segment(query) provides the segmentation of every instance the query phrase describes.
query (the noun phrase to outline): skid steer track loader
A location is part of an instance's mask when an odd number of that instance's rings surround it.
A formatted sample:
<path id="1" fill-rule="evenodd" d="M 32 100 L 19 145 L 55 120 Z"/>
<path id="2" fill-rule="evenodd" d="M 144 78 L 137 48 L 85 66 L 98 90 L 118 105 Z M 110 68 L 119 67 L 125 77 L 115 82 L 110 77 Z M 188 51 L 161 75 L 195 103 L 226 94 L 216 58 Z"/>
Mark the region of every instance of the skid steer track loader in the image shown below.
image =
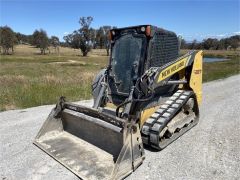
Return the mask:
<path id="1" fill-rule="evenodd" d="M 109 34 L 111 42 L 111 53 L 108 67 L 97 75 L 92 85 L 92 92 L 94 99 L 94 104 L 92 108 L 67 102 L 62 96 L 59 101 L 46 120 L 35 139 L 33 143 L 62 164 L 82 179 L 123 179 L 138 167 L 142 163 L 145 158 L 143 144 L 159 150 L 164 148 L 199 122 L 199 107 L 202 97 L 202 51 L 192 51 L 182 56 L 179 56 L 179 41 L 175 33 L 149 25 L 138 26 L 116 29 L 112 29 Z"/>

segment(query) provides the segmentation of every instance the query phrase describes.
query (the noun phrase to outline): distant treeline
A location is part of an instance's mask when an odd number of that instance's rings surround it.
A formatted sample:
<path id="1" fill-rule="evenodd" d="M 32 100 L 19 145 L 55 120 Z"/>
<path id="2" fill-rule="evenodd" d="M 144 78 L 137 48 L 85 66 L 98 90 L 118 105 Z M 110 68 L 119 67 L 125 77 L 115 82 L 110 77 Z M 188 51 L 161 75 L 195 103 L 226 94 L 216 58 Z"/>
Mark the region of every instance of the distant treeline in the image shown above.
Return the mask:
<path id="1" fill-rule="evenodd" d="M 49 46 L 54 46 L 55 50 L 59 52 L 59 46 L 65 46 L 77 49 L 81 49 L 83 56 L 86 56 L 91 49 L 92 48 L 105 48 L 108 55 L 109 53 L 110 43 L 108 39 L 108 33 L 110 29 L 116 27 L 107 26 L 103 26 L 97 29 L 95 29 L 90 26 L 93 19 L 90 15 L 89 17 L 81 17 L 79 21 L 80 28 L 65 36 L 64 37 L 64 42 L 60 42 L 59 37 L 55 36 L 48 37 L 47 32 L 41 29 L 40 30 L 36 30 L 30 35 L 26 35 L 18 32 L 14 32 L 9 26 L 0 27 L 0 47 L 1 53 L 6 54 L 14 54 L 14 45 L 19 44 L 25 44 L 32 45 L 38 48 L 40 48 L 41 54 L 45 54 L 45 52 Z M 235 50 L 239 47 L 240 43 L 240 35 L 231 36 L 231 37 L 220 39 L 210 38 L 204 39 L 201 43 L 194 40 L 191 42 L 187 42 L 182 38 L 181 45 L 181 49 L 194 49 L 217 50 L 227 50 L 231 49 Z"/>
<path id="2" fill-rule="evenodd" d="M 223 38 L 219 40 L 215 38 L 209 38 L 205 39 L 201 42 L 196 42 L 198 41 L 194 40 L 193 41 L 188 43 L 183 39 L 181 43 L 181 49 L 196 49 L 213 50 L 227 50 L 231 49 L 236 50 L 240 45 L 240 35 L 234 35 L 236 36 L 226 37 L 228 38 Z"/>
<path id="3" fill-rule="evenodd" d="M 45 53 L 49 46 L 53 46 L 59 53 L 59 46 L 75 48 L 76 49 L 81 49 L 83 56 L 86 56 L 89 51 L 93 48 L 98 48 L 103 49 L 104 47 L 109 55 L 109 51 L 110 45 L 108 38 L 108 33 L 110 29 L 115 28 L 110 26 L 103 26 L 97 29 L 91 28 L 90 26 L 93 19 L 92 17 L 81 17 L 79 21 L 80 29 L 75 30 L 71 33 L 63 37 L 64 42 L 60 42 L 59 37 L 55 36 L 48 37 L 47 32 L 42 29 L 34 31 L 32 35 L 26 35 L 18 32 L 14 32 L 9 26 L 0 27 L 0 39 L 1 53 L 6 54 L 14 54 L 14 45 L 19 44 L 23 44 L 32 45 L 38 48 L 40 48 L 41 54 L 45 54 Z"/>
<path id="4" fill-rule="evenodd" d="M 33 45 L 34 46 L 37 48 L 40 48 L 41 54 L 45 54 L 45 52 L 48 48 L 49 46 L 53 46 L 55 49 L 57 51 L 60 44 L 59 38 L 55 36 L 48 37 L 46 31 L 42 30 L 43 29 L 37 30 L 35 30 L 32 35 L 25 35 L 21 33 L 17 32 L 17 33 L 13 31 L 10 27 L 6 26 L 2 27 L 0 27 L 0 52 L 3 54 L 13 54 L 14 52 L 14 45 L 19 44 Z"/>

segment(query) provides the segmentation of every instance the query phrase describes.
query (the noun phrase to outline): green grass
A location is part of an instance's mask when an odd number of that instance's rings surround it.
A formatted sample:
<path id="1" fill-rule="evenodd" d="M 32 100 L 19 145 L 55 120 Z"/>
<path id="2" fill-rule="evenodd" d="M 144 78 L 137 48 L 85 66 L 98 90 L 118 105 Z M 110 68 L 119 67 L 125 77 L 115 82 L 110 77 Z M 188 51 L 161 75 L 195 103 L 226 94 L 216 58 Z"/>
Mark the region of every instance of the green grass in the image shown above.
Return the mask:
<path id="1" fill-rule="evenodd" d="M 9 89 L 3 89 L 0 97 L 1 101 L 0 103 L 5 106 L 1 107 L 2 110 L 5 110 L 9 108 L 25 108 L 39 105 L 50 104 L 57 102 L 58 98 L 61 96 L 67 95 L 68 100 L 70 100 L 70 101 L 83 99 L 90 98 L 90 94 L 91 90 L 88 82 L 87 84 L 82 86 L 78 84 L 64 84 L 58 83 L 52 84 L 44 83 L 46 84 L 35 82 L 29 82 L 31 83 L 27 83 L 23 86 L 20 84 L 16 84 Z"/>
<path id="2" fill-rule="evenodd" d="M 67 55 L 59 56 L 54 54 L 45 56 L 39 55 L 23 55 L 15 54 L 17 55 L 0 56 L 0 111 L 37 106 L 39 105 L 52 104 L 56 103 L 60 96 L 65 96 L 70 101 L 74 101 L 91 98 L 91 83 L 95 75 L 98 71 L 106 66 L 108 58 L 107 56 L 94 56 L 84 57 L 77 55 Z"/>
<path id="3" fill-rule="evenodd" d="M 233 75 L 238 74 L 240 73 L 240 59 L 236 57 L 234 58 L 226 61 L 216 62 L 203 63 L 203 82 L 206 82 L 218 79 L 226 78 Z"/>
<path id="4" fill-rule="evenodd" d="M 96 50 L 90 53 L 88 57 L 82 57 L 79 52 L 71 49 L 62 49 L 60 55 L 53 54 L 47 55 L 40 55 L 36 54 L 36 48 L 21 46 L 16 48 L 16 54 L 5 56 L 0 54 L 0 111 L 12 109 L 24 108 L 56 103 L 60 96 L 65 96 L 70 101 L 77 101 L 91 98 L 91 82 L 100 69 L 106 67 L 108 61 L 108 57 L 104 55 L 105 51 L 103 50 Z M 235 56 L 231 60 L 220 62 L 204 63 L 203 68 L 203 81 L 205 82 L 221 78 L 224 78 L 239 73 L 240 67 L 239 57 Z M 214 51 L 214 55 L 218 54 Z M 219 52 L 221 55 L 223 52 Z M 232 52 L 227 52 L 231 54 Z"/>

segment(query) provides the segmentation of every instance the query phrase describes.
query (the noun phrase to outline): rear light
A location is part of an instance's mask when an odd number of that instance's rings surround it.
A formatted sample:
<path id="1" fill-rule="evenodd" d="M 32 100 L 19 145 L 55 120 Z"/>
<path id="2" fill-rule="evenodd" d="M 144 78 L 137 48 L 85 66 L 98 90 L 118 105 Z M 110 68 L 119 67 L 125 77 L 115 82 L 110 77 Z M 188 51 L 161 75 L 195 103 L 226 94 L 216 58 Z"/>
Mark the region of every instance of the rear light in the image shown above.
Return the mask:
<path id="1" fill-rule="evenodd" d="M 146 31 L 144 30 L 146 30 L 144 26 L 142 28 L 141 26 L 141 31 L 144 32 Z"/>
<path id="2" fill-rule="evenodd" d="M 151 34 L 151 27 L 149 26 L 146 27 L 146 33 L 145 31 L 146 35 L 146 36 L 150 36 Z"/>

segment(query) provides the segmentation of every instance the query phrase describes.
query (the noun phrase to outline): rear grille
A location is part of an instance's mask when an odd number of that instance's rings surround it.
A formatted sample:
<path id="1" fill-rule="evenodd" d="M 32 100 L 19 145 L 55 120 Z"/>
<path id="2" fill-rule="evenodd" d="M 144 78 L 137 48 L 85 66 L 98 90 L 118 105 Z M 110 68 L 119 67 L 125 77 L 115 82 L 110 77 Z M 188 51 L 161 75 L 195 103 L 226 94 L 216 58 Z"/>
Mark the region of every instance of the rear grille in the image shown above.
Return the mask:
<path id="1" fill-rule="evenodd" d="M 175 34 L 171 33 L 167 32 L 169 31 L 164 31 L 164 33 L 161 29 L 161 31 L 157 31 L 154 35 L 151 46 L 151 55 L 149 65 L 151 67 L 159 67 L 174 60 L 178 57 L 178 40 Z"/>

